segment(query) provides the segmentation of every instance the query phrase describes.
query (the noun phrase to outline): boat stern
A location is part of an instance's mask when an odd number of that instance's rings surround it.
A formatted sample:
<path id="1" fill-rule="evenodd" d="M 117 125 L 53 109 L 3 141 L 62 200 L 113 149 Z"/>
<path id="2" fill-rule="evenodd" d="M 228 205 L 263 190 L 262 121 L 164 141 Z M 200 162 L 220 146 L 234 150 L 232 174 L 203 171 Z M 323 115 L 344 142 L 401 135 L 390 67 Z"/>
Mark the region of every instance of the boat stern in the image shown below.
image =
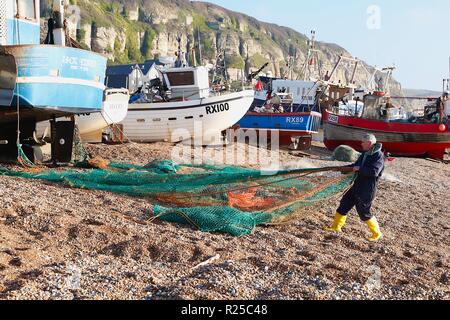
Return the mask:
<path id="1" fill-rule="evenodd" d="M 100 112 L 102 108 L 106 65 L 106 58 L 98 54 L 88 51 L 74 48 L 49 45 L 26 45 L 22 46 L 6 46 L 2 48 L 5 55 L 13 57 L 17 64 L 17 76 L 15 80 L 14 98 L 10 104 L 3 101 L 0 106 L 6 108 L 11 107 L 16 109 L 18 101 L 20 107 L 40 109 L 41 113 L 45 113 L 49 115 L 48 119 L 52 118 L 54 113 L 79 114 L 90 112 Z"/>

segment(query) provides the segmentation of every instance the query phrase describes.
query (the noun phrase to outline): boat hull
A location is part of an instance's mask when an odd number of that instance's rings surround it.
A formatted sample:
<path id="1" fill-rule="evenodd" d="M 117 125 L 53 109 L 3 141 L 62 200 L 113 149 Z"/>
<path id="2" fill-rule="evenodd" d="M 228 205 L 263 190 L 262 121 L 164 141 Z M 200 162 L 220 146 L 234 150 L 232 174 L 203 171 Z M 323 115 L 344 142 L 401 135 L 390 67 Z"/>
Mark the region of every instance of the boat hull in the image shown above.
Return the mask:
<path id="1" fill-rule="evenodd" d="M 130 104 L 126 119 L 122 122 L 125 135 L 127 139 L 138 142 L 149 142 L 164 141 L 177 142 L 194 138 L 200 140 L 199 144 L 207 145 L 219 136 L 221 132 L 229 128 L 235 124 L 243 117 L 250 107 L 255 93 L 251 90 L 245 91 L 202 99 L 189 101 L 142 104 Z"/>
<path id="2" fill-rule="evenodd" d="M 11 103 L 1 103 L 0 112 L 4 114 L 0 119 L 9 122 L 8 113 L 17 108 L 17 102 L 24 112 L 21 116 L 44 120 L 63 115 L 96 112 L 101 111 L 103 98 L 105 73 L 106 69 L 106 58 L 98 54 L 88 51 L 74 48 L 49 45 L 19 45 L 15 46 L 0 46 L 0 55 L 7 57 L 13 57 L 17 65 L 17 75 Z"/>
<path id="3" fill-rule="evenodd" d="M 333 150 L 340 145 L 348 145 L 359 151 L 362 151 L 361 144 L 363 135 L 367 133 L 374 134 L 379 142 L 383 144 L 384 151 L 396 156 L 426 156 L 438 159 L 443 159 L 445 154 L 445 150 L 450 148 L 450 125 L 444 125 L 446 130 L 442 130 L 442 125 L 436 124 L 419 124 L 396 122 L 387 122 L 367 120 L 358 118 L 337 115 L 326 112 L 324 120 L 324 143 L 328 149 Z"/>
<path id="4" fill-rule="evenodd" d="M 275 130 L 279 135 L 281 145 L 288 145 L 292 143 L 292 138 L 298 136 L 311 136 L 319 131 L 321 119 L 321 114 L 316 112 L 288 113 L 259 113 L 249 112 L 238 123 L 241 129 L 245 129 L 262 130 L 270 132 Z"/>

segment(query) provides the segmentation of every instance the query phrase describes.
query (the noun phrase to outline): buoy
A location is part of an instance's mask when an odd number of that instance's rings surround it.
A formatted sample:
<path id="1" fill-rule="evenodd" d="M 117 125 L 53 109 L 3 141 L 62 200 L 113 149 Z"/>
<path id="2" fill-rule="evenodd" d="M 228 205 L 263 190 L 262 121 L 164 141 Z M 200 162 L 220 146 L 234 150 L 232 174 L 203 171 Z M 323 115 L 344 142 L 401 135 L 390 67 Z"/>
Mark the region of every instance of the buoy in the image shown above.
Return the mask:
<path id="1" fill-rule="evenodd" d="M 440 124 L 439 129 L 439 131 L 443 132 L 447 130 L 445 129 L 447 129 L 445 124 Z"/>

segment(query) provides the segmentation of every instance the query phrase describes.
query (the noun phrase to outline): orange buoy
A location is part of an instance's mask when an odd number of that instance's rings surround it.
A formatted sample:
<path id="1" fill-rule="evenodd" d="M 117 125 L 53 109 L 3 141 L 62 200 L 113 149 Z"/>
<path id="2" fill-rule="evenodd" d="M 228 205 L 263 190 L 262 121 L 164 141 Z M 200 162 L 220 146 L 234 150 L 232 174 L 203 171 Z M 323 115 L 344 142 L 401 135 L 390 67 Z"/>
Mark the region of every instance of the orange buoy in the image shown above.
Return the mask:
<path id="1" fill-rule="evenodd" d="M 445 124 L 441 124 L 439 127 L 439 131 L 443 132 L 446 131 L 446 125 Z"/>

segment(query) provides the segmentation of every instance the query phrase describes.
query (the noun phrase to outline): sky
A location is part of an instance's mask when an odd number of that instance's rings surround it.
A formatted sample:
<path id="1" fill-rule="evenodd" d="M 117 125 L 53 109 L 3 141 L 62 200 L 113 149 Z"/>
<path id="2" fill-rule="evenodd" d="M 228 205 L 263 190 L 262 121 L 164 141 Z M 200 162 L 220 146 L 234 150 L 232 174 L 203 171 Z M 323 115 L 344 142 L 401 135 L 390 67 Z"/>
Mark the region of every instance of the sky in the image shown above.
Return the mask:
<path id="1" fill-rule="evenodd" d="M 450 0 L 308 0 L 204 0 L 234 11 L 243 13 L 262 21 L 289 27 L 309 36 L 312 29 L 316 30 L 318 40 L 337 44 L 345 48 L 354 56 L 374 66 L 382 67 L 395 65 L 394 77 L 402 83 L 403 88 L 414 89 L 442 90 L 442 79 L 449 78 L 450 34 Z"/>

